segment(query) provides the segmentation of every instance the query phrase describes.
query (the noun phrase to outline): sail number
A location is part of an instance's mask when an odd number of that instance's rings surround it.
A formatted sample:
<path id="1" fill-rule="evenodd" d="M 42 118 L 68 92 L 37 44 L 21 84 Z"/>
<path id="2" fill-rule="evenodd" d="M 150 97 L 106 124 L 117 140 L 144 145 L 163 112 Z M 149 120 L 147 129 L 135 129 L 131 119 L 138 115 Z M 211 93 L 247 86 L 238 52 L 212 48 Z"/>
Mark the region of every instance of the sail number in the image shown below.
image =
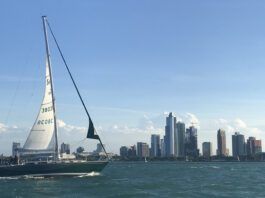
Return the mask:
<path id="1" fill-rule="evenodd" d="M 53 119 L 46 119 L 44 120 L 38 120 L 37 124 L 40 125 L 52 124 L 53 123 Z"/>
<path id="2" fill-rule="evenodd" d="M 49 107 L 41 108 L 41 110 L 42 108 L 41 113 L 44 113 L 49 112 L 53 110 L 52 106 Z"/>

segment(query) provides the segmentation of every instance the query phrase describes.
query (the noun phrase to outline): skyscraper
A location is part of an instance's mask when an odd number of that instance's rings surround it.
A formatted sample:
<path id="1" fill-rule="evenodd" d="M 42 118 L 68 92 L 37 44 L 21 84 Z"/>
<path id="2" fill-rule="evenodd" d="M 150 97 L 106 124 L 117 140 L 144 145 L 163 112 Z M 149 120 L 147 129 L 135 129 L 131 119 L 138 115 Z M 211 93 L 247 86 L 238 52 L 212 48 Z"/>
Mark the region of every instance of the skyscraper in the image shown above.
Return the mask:
<path id="1" fill-rule="evenodd" d="M 120 147 L 120 156 L 124 158 L 124 157 L 128 157 L 128 147 L 124 146 Z"/>
<path id="2" fill-rule="evenodd" d="M 136 157 L 137 153 L 136 150 L 136 146 L 134 145 L 132 146 L 128 149 L 128 156 L 129 158 L 133 158 Z"/>
<path id="3" fill-rule="evenodd" d="M 185 152 L 186 156 L 194 157 L 195 158 L 199 156 L 199 152 L 197 142 L 197 129 L 193 126 L 190 127 L 186 129 L 185 146 Z"/>
<path id="4" fill-rule="evenodd" d="M 151 151 L 150 155 L 153 157 L 157 157 L 161 156 L 160 140 L 160 135 L 158 135 L 152 134 L 151 137 Z"/>
<path id="5" fill-rule="evenodd" d="M 210 142 L 203 142 L 202 147 L 203 157 L 208 158 L 212 155 L 212 143 Z"/>
<path id="6" fill-rule="evenodd" d="M 226 150 L 226 139 L 225 130 L 221 129 L 220 128 L 217 132 L 217 155 L 220 156 L 225 156 L 227 155 Z"/>
<path id="7" fill-rule="evenodd" d="M 178 138 L 175 138 L 176 142 L 175 143 L 175 148 L 178 148 L 174 150 L 177 152 L 175 153 L 177 157 L 184 157 L 185 155 L 185 147 L 184 149 L 185 145 L 185 124 L 181 122 L 177 122 L 176 126 L 176 130 L 174 131 L 176 131 L 175 136 Z"/>
<path id="8" fill-rule="evenodd" d="M 141 142 L 137 142 L 137 156 L 142 158 L 143 157 L 149 157 L 149 145 L 146 143 Z"/>
<path id="9" fill-rule="evenodd" d="M 246 146 L 247 155 L 254 155 L 255 153 L 255 142 L 256 138 L 254 137 L 249 137 L 247 141 L 247 148 Z"/>
<path id="10" fill-rule="evenodd" d="M 175 138 L 176 119 L 177 118 L 173 116 L 172 111 L 166 119 L 165 134 L 165 140 L 164 138 L 165 144 L 165 152 L 167 157 L 175 156 L 175 146 L 174 142 L 176 141 Z"/>
<path id="11" fill-rule="evenodd" d="M 235 132 L 234 136 L 233 134 L 232 137 L 232 147 L 233 157 L 235 157 L 242 156 L 246 154 L 245 149 L 245 139 L 243 134 L 242 136 L 239 132 Z"/>
<path id="12" fill-rule="evenodd" d="M 60 153 L 63 153 L 70 154 L 70 145 L 68 144 L 63 143 L 62 142 L 61 147 Z"/>
<path id="13" fill-rule="evenodd" d="M 161 157 L 165 157 L 166 155 L 165 148 L 165 144 L 164 139 L 161 139 L 160 143 L 161 147 Z M 164 137 L 165 139 L 165 136 Z"/>
<path id="14" fill-rule="evenodd" d="M 17 142 L 13 142 L 12 149 L 12 156 L 14 157 L 19 155 L 19 150 L 21 149 L 20 145 L 21 144 Z"/>
<path id="15" fill-rule="evenodd" d="M 254 152 L 255 150 L 255 154 L 263 152 L 262 151 L 262 144 L 261 140 L 255 140 L 255 145 L 254 148 L 255 146 Z"/>
<path id="16" fill-rule="evenodd" d="M 247 148 L 246 146 L 247 155 L 254 155 L 258 153 L 261 153 L 262 151 L 261 144 L 261 140 L 256 140 L 256 138 L 254 137 L 249 137 L 247 141 Z"/>

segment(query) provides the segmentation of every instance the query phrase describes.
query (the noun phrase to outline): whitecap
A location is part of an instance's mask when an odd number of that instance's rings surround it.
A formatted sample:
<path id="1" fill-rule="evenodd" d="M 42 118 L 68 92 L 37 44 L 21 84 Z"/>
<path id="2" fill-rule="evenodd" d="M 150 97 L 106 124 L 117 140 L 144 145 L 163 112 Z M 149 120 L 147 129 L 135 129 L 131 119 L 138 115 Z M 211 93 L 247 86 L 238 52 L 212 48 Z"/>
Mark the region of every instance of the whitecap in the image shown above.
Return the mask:
<path id="1" fill-rule="evenodd" d="M 218 166 L 209 166 L 212 168 L 217 169 L 221 168 Z"/>
<path id="2" fill-rule="evenodd" d="M 93 177 L 102 175 L 98 172 L 90 172 L 92 173 L 89 173 L 82 175 L 76 177 L 82 178 L 85 177 Z"/>
<path id="3" fill-rule="evenodd" d="M 35 180 L 45 179 L 45 177 L 43 176 L 38 176 L 24 175 L 26 176 L 22 176 L 21 178 L 26 179 L 37 179 Z"/>
<path id="4" fill-rule="evenodd" d="M 0 180 L 15 180 L 19 179 L 19 177 L 0 177 Z"/>

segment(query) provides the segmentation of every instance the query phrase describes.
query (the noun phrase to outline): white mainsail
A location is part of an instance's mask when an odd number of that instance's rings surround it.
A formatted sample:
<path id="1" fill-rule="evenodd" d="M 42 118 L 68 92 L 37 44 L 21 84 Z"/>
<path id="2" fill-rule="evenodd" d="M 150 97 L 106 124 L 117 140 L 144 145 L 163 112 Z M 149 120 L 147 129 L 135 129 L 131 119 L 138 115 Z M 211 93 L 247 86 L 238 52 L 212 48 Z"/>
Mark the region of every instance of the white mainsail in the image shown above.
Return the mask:
<path id="1" fill-rule="evenodd" d="M 41 105 L 39 113 L 35 122 L 25 143 L 23 149 L 26 150 L 31 150 L 35 151 L 42 150 L 40 151 L 47 150 L 55 150 L 55 144 L 53 143 L 55 128 L 55 124 L 56 120 L 54 120 L 54 112 L 52 91 L 50 71 L 49 66 L 47 60 L 46 63 L 46 80 L 45 93 L 42 104 Z"/>

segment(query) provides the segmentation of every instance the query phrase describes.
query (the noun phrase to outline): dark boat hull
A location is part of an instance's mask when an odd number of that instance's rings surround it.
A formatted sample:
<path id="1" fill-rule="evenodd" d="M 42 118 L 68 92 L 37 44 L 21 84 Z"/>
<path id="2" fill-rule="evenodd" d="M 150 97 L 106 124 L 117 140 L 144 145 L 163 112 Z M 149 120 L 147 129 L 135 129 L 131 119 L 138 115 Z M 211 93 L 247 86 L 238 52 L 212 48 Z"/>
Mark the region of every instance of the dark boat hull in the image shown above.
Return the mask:
<path id="1" fill-rule="evenodd" d="M 87 161 L 85 162 L 70 162 L 64 163 L 66 162 L 44 163 L 29 163 L 22 165 L 18 165 L 0 166 L 0 177 L 4 177 L 23 176 L 27 175 L 44 176 L 73 176 L 84 175 L 88 173 L 95 172 L 99 172 L 104 169 L 104 168 L 108 163 L 108 161 Z"/>

